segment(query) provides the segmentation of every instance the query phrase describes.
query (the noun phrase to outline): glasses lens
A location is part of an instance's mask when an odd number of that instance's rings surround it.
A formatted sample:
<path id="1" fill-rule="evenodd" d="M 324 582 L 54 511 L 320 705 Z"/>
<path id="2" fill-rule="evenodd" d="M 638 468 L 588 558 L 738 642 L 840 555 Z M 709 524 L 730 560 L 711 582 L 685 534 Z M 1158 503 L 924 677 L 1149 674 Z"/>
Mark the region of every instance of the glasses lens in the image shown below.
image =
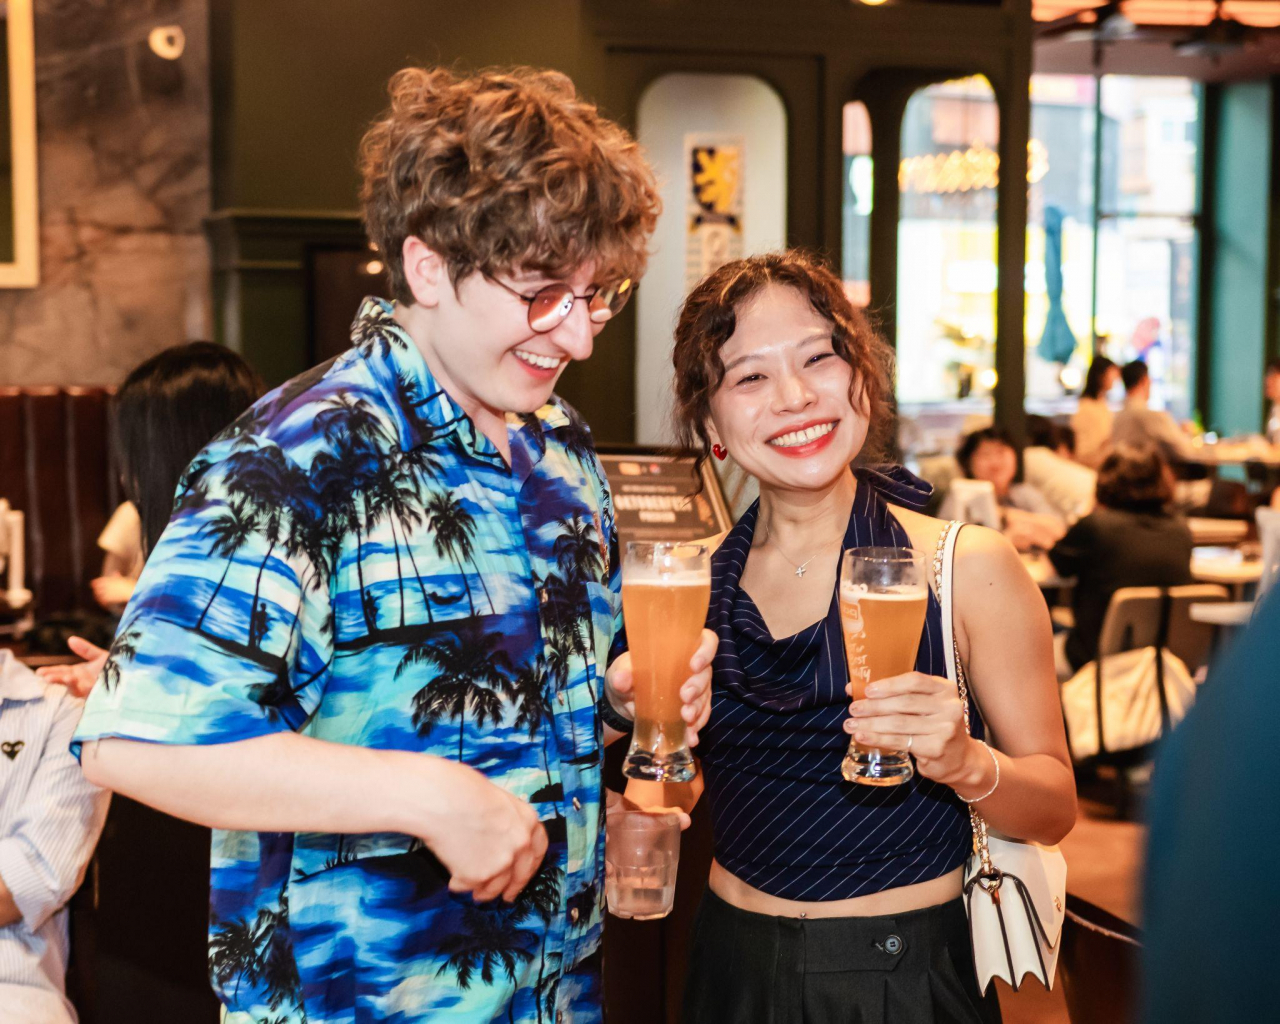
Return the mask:
<path id="1" fill-rule="evenodd" d="M 572 310 L 575 301 L 572 289 L 564 284 L 554 284 L 539 290 L 530 301 L 528 320 L 530 326 L 536 333 L 547 333 L 563 322 Z"/>
<path id="2" fill-rule="evenodd" d="M 619 284 L 603 286 L 596 291 L 589 304 L 589 316 L 594 323 L 603 323 L 616 316 L 626 304 L 634 290 L 634 284 L 629 278 Z"/>

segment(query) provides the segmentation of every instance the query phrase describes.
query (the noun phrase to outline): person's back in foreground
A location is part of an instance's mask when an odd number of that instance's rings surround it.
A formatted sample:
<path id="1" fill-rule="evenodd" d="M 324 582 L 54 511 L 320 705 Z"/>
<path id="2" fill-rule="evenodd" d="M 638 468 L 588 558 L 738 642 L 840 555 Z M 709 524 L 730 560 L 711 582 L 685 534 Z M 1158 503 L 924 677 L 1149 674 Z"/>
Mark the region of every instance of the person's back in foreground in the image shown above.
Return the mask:
<path id="1" fill-rule="evenodd" d="M 271 393 L 198 458 L 184 481 L 175 515 L 147 566 L 79 732 L 91 777 L 170 812 L 228 830 L 214 834 L 210 969 L 229 1023 L 352 1021 L 596 1020 L 600 1014 L 598 956 L 603 881 L 598 697 L 620 614 L 617 547 L 607 489 L 586 428 L 551 390 L 568 361 L 589 356 L 594 337 L 635 287 L 657 210 L 652 178 L 629 137 L 577 97 L 564 76 L 523 70 L 464 76 L 410 69 L 391 80 L 392 107 L 362 144 L 365 220 L 386 261 L 396 304 L 367 299 L 353 327 L 354 349 Z M 696 725 L 706 700 L 685 712 Z"/>

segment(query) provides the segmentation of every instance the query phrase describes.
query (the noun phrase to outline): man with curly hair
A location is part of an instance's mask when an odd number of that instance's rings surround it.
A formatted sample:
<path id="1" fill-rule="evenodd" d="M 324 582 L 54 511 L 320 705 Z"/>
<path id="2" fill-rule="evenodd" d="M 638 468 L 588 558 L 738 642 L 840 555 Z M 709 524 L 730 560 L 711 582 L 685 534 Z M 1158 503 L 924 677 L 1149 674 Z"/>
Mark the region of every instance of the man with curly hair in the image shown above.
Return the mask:
<path id="1" fill-rule="evenodd" d="M 361 151 L 365 221 L 387 267 L 395 302 L 367 299 L 353 324 L 353 348 L 267 395 L 195 460 L 181 484 L 173 518 L 150 558 L 77 734 L 90 780 L 214 829 L 209 968 L 228 1023 L 599 1021 L 603 858 L 600 750 L 629 712 L 623 679 L 606 685 L 605 669 L 621 635 L 619 561 L 608 488 L 586 427 L 552 389 L 569 362 L 589 357 L 595 336 L 624 305 L 643 270 L 659 203 L 651 174 L 631 137 L 579 97 L 564 75 L 523 69 L 477 73 L 406 69 L 390 81 L 391 108 L 367 131 Z M 685 717 L 695 729 L 706 721 L 713 638 L 708 634 L 684 688 Z"/>

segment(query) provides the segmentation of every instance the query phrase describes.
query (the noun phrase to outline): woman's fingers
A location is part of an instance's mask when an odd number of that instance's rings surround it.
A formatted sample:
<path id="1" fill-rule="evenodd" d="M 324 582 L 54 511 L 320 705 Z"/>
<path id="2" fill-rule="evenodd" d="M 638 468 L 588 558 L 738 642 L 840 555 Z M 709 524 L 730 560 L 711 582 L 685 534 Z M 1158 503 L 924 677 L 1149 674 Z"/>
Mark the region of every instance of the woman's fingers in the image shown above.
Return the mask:
<path id="1" fill-rule="evenodd" d="M 868 718 L 849 718 L 845 725 L 854 732 L 878 733 L 900 735 L 924 735 L 942 731 L 943 720 L 938 716 L 898 715 L 881 715 Z"/>
<path id="2" fill-rule="evenodd" d="M 956 686 L 946 679 L 917 672 L 911 672 L 901 675 L 877 680 L 866 687 L 866 697 L 873 698 L 896 696 L 909 693 L 934 694 L 945 691 L 954 692 Z"/>
<path id="3" fill-rule="evenodd" d="M 896 713 L 900 714 L 927 715 L 941 712 L 952 697 L 935 694 L 908 693 L 890 697 L 870 698 L 853 702 L 850 706 L 850 714 L 856 717 L 870 717 Z"/>

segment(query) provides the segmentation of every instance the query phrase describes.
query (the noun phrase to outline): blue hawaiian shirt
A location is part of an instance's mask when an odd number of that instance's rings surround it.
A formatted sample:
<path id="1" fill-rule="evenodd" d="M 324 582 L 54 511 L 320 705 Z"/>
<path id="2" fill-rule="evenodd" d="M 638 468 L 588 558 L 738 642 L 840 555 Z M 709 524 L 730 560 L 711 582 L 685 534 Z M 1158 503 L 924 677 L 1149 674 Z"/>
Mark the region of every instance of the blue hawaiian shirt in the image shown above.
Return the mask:
<path id="1" fill-rule="evenodd" d="M 173 518 L 146 565 L 76 735 L 77 743 L 110 736 L 173 744 L 217 744 L 291 730 L 327 741 L 425 753 L 464 762 L 534 806 L 551 839 L 546 861 L 515 903 L 480 904 L 447 888 L 448 874 L 421 842 L 407 835 L 213 833 L 209 972 L 230 1024 L 457 1021 L 597 1021 L 600 1016 L 598 957 L 603 901 L 601 730 L 595 708 L 609 651 L 621 627 L 616 539 L 609 493 L 588 432 L 575 413 L 557 398 L 531 416 L 508 415 L 511 466 L 436 383 L 388 304 L 370 298 L 353 325 L 354 348 L 267 395 L 197 457 L 179 487 Z"/>

